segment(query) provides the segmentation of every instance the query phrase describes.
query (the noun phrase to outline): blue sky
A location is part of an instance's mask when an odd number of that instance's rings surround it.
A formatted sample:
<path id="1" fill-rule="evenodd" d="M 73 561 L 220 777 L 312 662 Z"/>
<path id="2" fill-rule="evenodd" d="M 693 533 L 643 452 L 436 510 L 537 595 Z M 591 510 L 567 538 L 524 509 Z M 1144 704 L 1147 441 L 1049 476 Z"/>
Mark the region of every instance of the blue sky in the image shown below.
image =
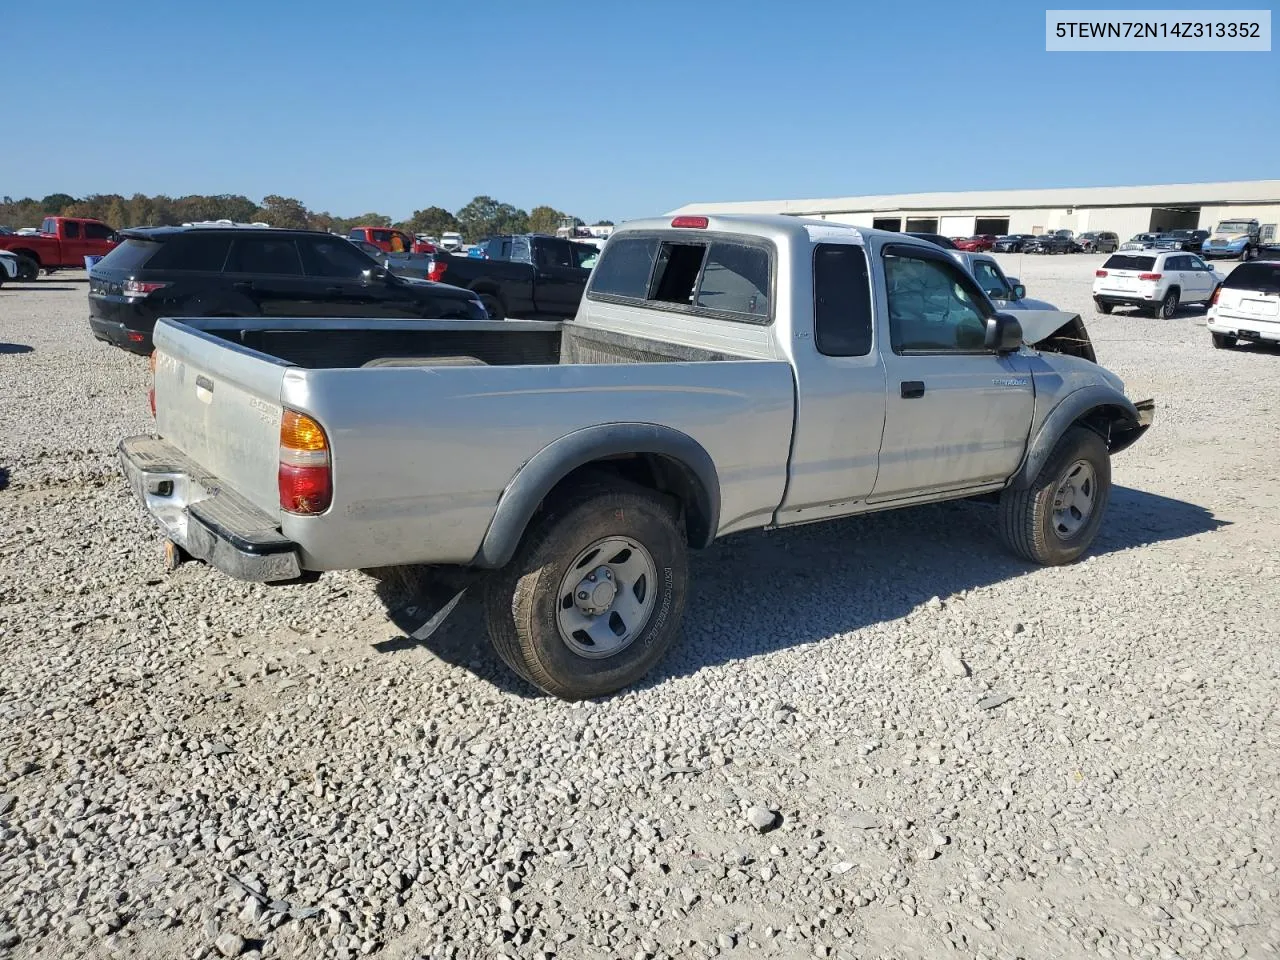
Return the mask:
<path id="1" fill-rule="evenodd" d="M 1043 3 L 722 2 L 718 0 L 385 2 L 248 0 L 53 0 L 6 6 L 0 45 L 0 88 L 13 96 L 0 119 L 0 195 L 97 192 L 283 194 L 342 216 L 378 210 L 399 219 L 432 203 L 454 210 L 482 192 L 527 209 L 542 202 L 593 220 L 639 217 L 693 201 L 834 196 L 889 192 L 1254 179 L 1280 176 L 1280 53 L 1045 53 Z"/>

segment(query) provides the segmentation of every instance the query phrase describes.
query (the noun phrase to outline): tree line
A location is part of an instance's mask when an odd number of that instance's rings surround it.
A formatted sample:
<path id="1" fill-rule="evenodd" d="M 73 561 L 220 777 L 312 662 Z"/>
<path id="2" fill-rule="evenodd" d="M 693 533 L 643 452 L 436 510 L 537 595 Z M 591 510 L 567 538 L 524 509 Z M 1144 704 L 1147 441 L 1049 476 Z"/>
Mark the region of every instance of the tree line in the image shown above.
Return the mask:
<path id="1" fill-rule="evenodd" d="M 344 234 L 354 226 L 393 226 L 410 232 L 438 236 L 445 232 L 460 232 L 469 243 L 485 236 L 506 233 L 553 233 L 568 214 L 544 204 L 527 211 L 488 196 L 478 196 L 454 213 L 436 205 L 415 211 L 407 220 L 395 221 L 388 215 L 372 212 L 353 217 L 338 217 L 326 211 L 313 212 L 297 199 L 269 194 L 259 204 L 240 194 L 192 195 L 182 197 L 106 194 L 95 194 L 80 198 L 57 192 L 41 199 L 4 197 L 0 205 L 0 223 L 15 229 L 38 225 L 45 216 L 93 217 L 116 228 L 173 225 L 194 221 L 227 219 L 238 222 L 264 222 L 276 227 L 322 230 Z M 571 217 L 576 225 L 585 225 L 581 218 Z"/>

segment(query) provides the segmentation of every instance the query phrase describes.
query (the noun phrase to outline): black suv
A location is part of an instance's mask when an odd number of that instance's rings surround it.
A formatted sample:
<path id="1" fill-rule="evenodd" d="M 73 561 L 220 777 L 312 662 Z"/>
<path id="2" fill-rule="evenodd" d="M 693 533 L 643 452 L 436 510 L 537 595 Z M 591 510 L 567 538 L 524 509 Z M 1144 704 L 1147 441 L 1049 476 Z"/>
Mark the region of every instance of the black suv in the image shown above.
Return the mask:
<path id="1" fill-rule="evenodd" d="M 367 317 L 389 319 L 486 319 L 487 315 L 475 293 L 457 287 L 396 277 L 345 238 L 319 232 L 264 228 L 161 227 L 120 231 L 121 243 L 91 269 L 89 291 L 90 325 L 96 338 L 137 353 L 150 353 L 153 325 L 162 316 Z"/>

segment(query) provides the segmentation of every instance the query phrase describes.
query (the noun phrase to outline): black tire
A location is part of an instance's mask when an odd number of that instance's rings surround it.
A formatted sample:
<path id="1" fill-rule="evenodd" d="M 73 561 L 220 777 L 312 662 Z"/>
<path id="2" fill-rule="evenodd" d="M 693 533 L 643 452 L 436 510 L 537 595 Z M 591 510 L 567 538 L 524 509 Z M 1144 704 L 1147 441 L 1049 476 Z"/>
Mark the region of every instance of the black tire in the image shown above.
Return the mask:
<path id="1" fill-rule="evenodd" d="M 1214 332 L 1211 334 L 1213 345 L 1216 349 L 1228 349 L 1233 348 L 1237 345 L 1238 341 L 1236 336 Z"/>
<path id="2" fill-rule="evenodd" d="M 1179 295 L 1177 290 L 1170 289 L 1166 294 L 1164 298 L 1156 308 L 1155 316 L 1158 318 L 1171 319 L 1175 316 L 1179 301 Z"/>
<path id="3" fill-rule="evenodd" d="M 506 317 L 501 301 L 494 295 L 487 293 L 481 293 L 479 298 L 483 305 L 491 320 L 504 320 Z"/>
<path id="4" fill-rule="evenodd" d="M 1095 300 L 1095 305 L 1098 312 L 1104 314 L 1111 314 L 1114 308 L 1114 304 Z"/>
<path id="5" fill-rule="evenodd" d="M 608 694 L 638 681 L 662 659 L 681 627 L 688 575 L 686 535 L 670 500 L 653 491 L 612 479 L 591 482 L 553 498 L 543 513 L 535 518 L 510 564 L 487 578 L 484 607 L 490 638 L 499 657 L 518 674 L 548 694 L 575 701 Z M 557 620 L 560 586 L 574 560 L 593 544 L 609 536 L 635 540 L 649 552 L 656 569 L 656 596 L 648 617 L 629 644 L 606 658 L 590 659 L 575 652 L 561 635 Z"/>
<path id="6" fill-rule="evenodd" d="M 999 505 L 999 526 L 1002 539 L 1014 553 L 1031 562 L 1046 566 L 1064 565 L 1074 562 L 1091 546 L 1106 510 L 1111 487 L 1110 459 L 1106 444 L 1099 435 L 1087 428 L 1078 426 L 1072 428 L 1062 437 L 1030 486 L 1025 490 L 1007 489 L 1001 495 Z M 1054 498 L 1060 484 L 1082 460 L 1092 467 L 1095 485 L 1092 512 L 1082 527 L 1070 536 L 1063 536 L 1054 522 Z"/>

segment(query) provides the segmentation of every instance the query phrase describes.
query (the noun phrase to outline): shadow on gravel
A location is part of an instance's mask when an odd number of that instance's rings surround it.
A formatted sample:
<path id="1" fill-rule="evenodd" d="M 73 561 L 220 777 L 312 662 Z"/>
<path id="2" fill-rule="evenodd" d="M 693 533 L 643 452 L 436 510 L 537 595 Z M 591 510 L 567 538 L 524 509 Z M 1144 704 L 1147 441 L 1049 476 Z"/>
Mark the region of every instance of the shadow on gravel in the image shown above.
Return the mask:
<path id="1" fill-rule="evenodd" d="M 25 354 L 33 351 L 31 345 L 0 342 L 0 355 L 7 354 Z"/>
<path id="2" fill-rule="evenodd" d="M 690 594 L 686 605 L 683 637 L 640 688 L 731 660 L 763 654 L 901 617 L 930 600 L 1020 577 L 1037 568 L 1010 555 L 994 537 L 995 515 L 991 506 L 973 502 L 954 502 L 768 532 L 760 531 L 731 536 L 692 556 Z M 442 628 L 424 642 L 407 636 L 424 622 L 407 611 L 413 587 L 391 579 L 377 588 L 391 618 L 407 635 L 376 646 L 384 654 L 421 647 L 511 693 L 526 697 L 541 695 L 506 668 L 487 641 L 477 588 L 472 589 Z M 1114 487 L 1102 531 L 1090 555 L 1097 556 L 1206 533 L 1226 525 L 1201 506 L 1125 487 Z"/>
<path id="3" fill-rule="evenodd" d="M 8 487 L 10 474 L 7 468 L 0 467 L 0 492 Z"/>

